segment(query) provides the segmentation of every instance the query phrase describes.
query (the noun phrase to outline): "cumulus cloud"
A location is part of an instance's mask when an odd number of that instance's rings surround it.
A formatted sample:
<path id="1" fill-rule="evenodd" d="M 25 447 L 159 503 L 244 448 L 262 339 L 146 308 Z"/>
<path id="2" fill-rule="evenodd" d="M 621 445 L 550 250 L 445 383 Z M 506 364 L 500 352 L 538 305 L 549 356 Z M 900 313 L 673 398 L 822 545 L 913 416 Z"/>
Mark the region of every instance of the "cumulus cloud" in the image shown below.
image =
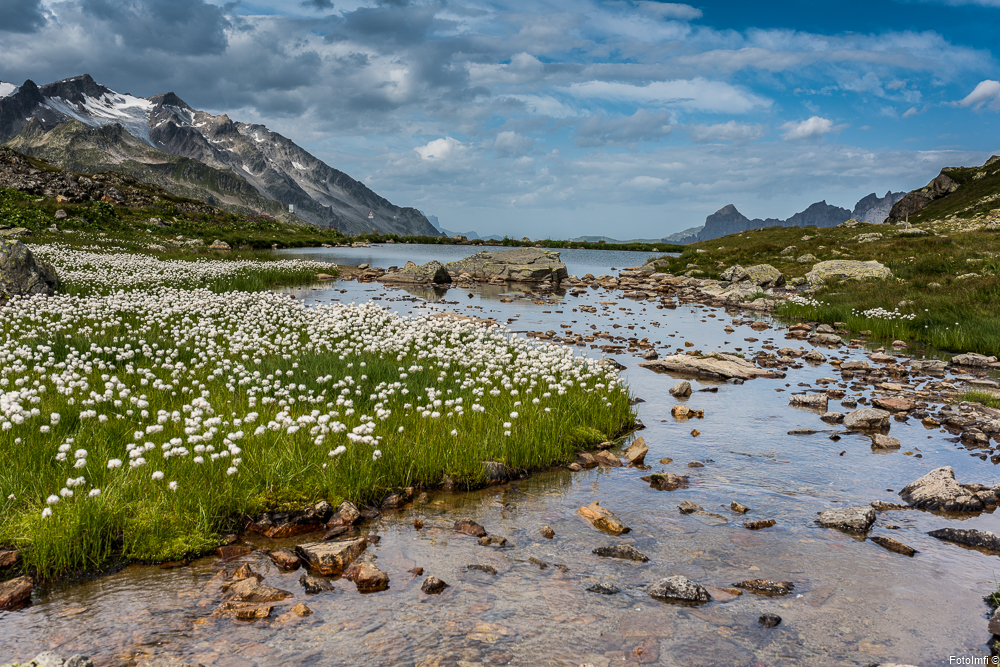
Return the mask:
<path id="1" fill-rule="evenodd" d="M 46 24 L 46 18 L 42 8 L 41 0 L 0 0 L 0 32 L 25 33 L 33 33 Z"/>
<path id="2" fill-rule="evenodd" d="M 765 134 L 764 126 L 757 124 L 744 124 L 731 120 L 725 123 L 708 125 L 692 125 L 687 128 L 691 140 L 697 143 L 704 143 L 723 142 L 741 144 L 762 138 Z"/>
<path id="3" fill-rule="evenodd" d="M 432 140 L 425 145 L 414 148 L 423 160 L 436 160 L 447 161 L 456 157 L 465 151 L 464 145 L 459 141 L 451 137 L 445 137 L 440 139 Z"/>
<path id="4" fill-rule="evenodd" d="M 571 84 L 566 91 L 575 97 L 607 100 L 611 102 L 623 102 L 647 104 L 654 103 L 666 106 L 675 106 L 693 110 L 716 112 L 743 113 L 753 109 L 771 106 L 770 100 L 721 81 L 712 81 L 700 78 L 689 80 L 678 80 L 656 81 L 643 85 L 597 80 Z"/>
<path id="5" fill-rule="evenodd" d="M 493 144 L 493 148 L 497 156 L 502 158 L 519 157 L 523 156 L 533 149 L 535 142 L 533 138 L 521 135 L 513 131 L 505 131 L 498 134 Z"/>
<path id="6" fill-rule="evenodd" d="M 618 115 L 614 116 L 600 115 L 588 117 L 576 130 L 574 144 L 583 147 L 590 147 L 620 145 L 633 145 L 638 142 L 658 141 L 670 135 L 673 128 L 671 115 L 668 111 L 650 112 L 644 109 L 640 109 L 630 116 Z"/>
<path id="7" fill-rule="evenodd" d="M 971 93 L 957 103 L 958 106 L 967 107 L 971 107 L 977 110 L 981 110 L 985 108 L 995 111 L 1000 111 L 1000 81 L 992 80 L 984 80 L 979 83 Z"/>
<path id="8" fill-rule="evenodd" d="M 780 126 L 783 131 L 782 138 L 786 141 L 799 141 L 813 139 L 821 137 L 826 134 L 846 129 L 847 125 L 834 125 L 833 121 L 819 116 L 812 116 L 806 120 L 797 122 L 793 121 L 787 122 Z"/>

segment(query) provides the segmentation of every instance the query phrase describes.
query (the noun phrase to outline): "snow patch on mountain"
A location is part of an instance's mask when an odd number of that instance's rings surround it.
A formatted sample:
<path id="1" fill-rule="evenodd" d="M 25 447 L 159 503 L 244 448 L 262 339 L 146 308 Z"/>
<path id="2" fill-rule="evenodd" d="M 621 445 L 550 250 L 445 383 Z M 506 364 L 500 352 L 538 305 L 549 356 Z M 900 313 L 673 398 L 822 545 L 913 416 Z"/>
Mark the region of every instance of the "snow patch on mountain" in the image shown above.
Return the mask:
<path id="1" fill-rule="evenodd" d="M 6 82 L 0 81 L 0 98 L 6 97 L 14 93 L 18 90 L 18 86 L 11 84 Z"/>
<path id="2" fill-rule="evenodd" d="M 149 116 L 155 105 L 150 100 L 126 94 L 111 93 L 96 97 L 84 96 L 82 102 L 71 102 L 57 97 L 45 97 L 45 106 L 90 126 L 97 127 L 119 122 L 130 134 L 155 147 L 150 137 Z"/>
<path id="3" fill-rule="evenodd" d="M 301 170 L 305 170 L 308 168 L 307 167 L 301 164 L 296 161 L 292 161 L 292 164 L 295 169 Z"/>

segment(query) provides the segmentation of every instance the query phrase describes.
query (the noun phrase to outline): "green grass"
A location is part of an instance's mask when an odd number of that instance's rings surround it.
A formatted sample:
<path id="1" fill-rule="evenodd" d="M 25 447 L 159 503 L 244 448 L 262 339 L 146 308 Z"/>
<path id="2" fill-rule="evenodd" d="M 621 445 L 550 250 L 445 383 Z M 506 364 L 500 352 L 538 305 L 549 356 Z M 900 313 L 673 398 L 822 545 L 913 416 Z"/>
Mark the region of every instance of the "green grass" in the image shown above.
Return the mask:
<path id="1" fill-rule="evenodd" d="M 871 330 L 876 338 L 915 341 L 950 351 L 1000 355 L 1000 332 L 995 315 L 1000 311 L 1000 233 L 986 230 L 963 231 L 939 229 L 929 224 L 925 226 L 929 232 L 940 231 L 947 234 L 918 237 L 899 236 L 899 229 L 890 225 L 861 225 L 855 228 L 764 228 L 688 245 L 679 257 L 660 259 L 657 269 L 676 274 L 696 269 L 701 277 L 716 278 L 730 265 L 772 264 L 789 280 L 803 278 L 815 263 L 798 263 L 797 257 L 810 253 L 820 261 L 836 259 L 876 260 L 891 268 L 894 277 L 888 280 L 825 285 L 812 296 L 823 305 L 816 307 L 785 305 L 777 312 L 784 317 L 829 323 L 845 322 L 852 331 Z M 884 320 L 861 317 L 858 313 L 875 308 L 917 315 L 913 320 Z M 863 233 L 882 233 L 883 239 L 863 244 L 854 239 Z M 789 245 L 797 248 L 791 253 L 781 254 Z"/>
<path id="2" fill-rule="evenodd" d="M 991 408 L 1000 409 L 1000 392 L 992 391 L 981 389 L 970 388 L 965 390 L 955 398 L 957 402 L 975 402 Z"/>

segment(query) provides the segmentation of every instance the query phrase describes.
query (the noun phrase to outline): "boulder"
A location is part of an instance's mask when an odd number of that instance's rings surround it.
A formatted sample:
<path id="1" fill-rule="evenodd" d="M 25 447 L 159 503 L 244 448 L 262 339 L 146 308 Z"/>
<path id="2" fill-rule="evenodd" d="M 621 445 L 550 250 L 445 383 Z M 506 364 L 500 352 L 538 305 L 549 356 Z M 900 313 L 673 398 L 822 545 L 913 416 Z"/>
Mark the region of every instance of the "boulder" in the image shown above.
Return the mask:
<path id="1" fill-rule="evenodd" d="M 649 449 L 642 437 L 638 437 L 624 452 L 625 457 L 631 465 L 640 466 L 644 464 L 644 459 Z"/>
<path id="2" fill-rule="evenodd" d="M 591 523 L 594 527 L 606 532 L 617 535 L 628 533 L 631 529 L 620 520 L 614 513 L 599 505 L 596 500 L 589 505 L 578 509 L 577 512 Z"/>
<path id="3" fill-rule="evenodd" d="M 883 279 L 892 277 L 891 270 L 877 261 L 837 260 L 830 260 L 817 263 L 806 275 L 807 282 L 814 285 L 831 280 L 858 280 Z"/>
<path id="4" fill-rule="evenodd" d="M 877 433 L 872 436 L 872 450 L 891 450 L 898 449 L 902 446 L 898 439 L 888 435 Z"/>
<path id="5" fill-rule="evenodd" d="M 560 261 L 560 256 L 558 252 L 537 248 L 518 248 L 498 252 L 484 251 L 458 261 L 448 263 L 444 268 L 452 274 L 468 273 L 476 280 L 485 282 L 496 279 L 518 282 L 546 282 L 558 283 L 567 278 L 568 274 L 565 264 Z"/>
<path id="6" fill-rule="evenodd" d="M 347 501 L 345 501 L 338 507 L 336 511 L 327 522 L 327 528 L 334 528 L 340 526 L 349 526 L 358 522 L 361 518 L 361 513 L 355 504 Z"/>
<path id="7" fill-rule="evenodd" d="M 870 506 L 858 506 L 848 508 L 827 510 L 820 513 L 818 521 L 822 526 L 855 532 L 866 532 L 876 520 L 875 510 Z"/>
<path id="8" fill-rule="evenodd" d="M 793 395 L 789 397 L 789 404 L 794 406 L 818 410 L 825 412 L 827 410 L 829 397 L 824 393 L 819 393 L 815 394 Z"/>
<path id="9" fill-rule="evenodd" d="M 726 270 L 721 276 L 722 280 L 730 282 L 748 282 L 755 286 L 762 288 L 778 287 L 785 284 L 784 278 L 779 270 L 768 264 L 761 264 L 744 268 L 739 265 L 735 265 Z"/>
<path id="10" fill-rule="evenodd" d="M 663 579 L 648 588 L 647 593 L 652 597 L 662 601 L 701 604 L 709 602 L 711 597 L 707 590 L 701 585 L 681 575 Z"/>
<path id="11" fill-rule="evenodd" d="M 910 363 L 910 367 L 915 370 L 931 374 L 941 374 L 946 370 L 948 363 L 942 360 L 912 360 Z"/>
<path id="12" fill-rule="evenodd" d="M 951 365 L 965 366 L 970 367 L 988 367 L 991 362 L 995 362 L 997 358 L 974 353 L 966 353 L 953 356 L 950 361 Z"/>
<path id="13" fill-rule="evenodd" d="M 704 357 L 697 357 L 684 354 L 669 355 L 657 360 L 641 363 L 641 367 L 659 371 L 667 371 L 703 377 L 746 380 L 758 377 L 771 378 L 784 378 L 784 374 L 771 370 L 758 368 L 753 363 L 735 355 L 716 353 Z"/>
<path id="14" fill-rule="evenodd" d="M 950 511 L 980 511 L 984 509 L 984 502 L 975 494 L 955 481 L 954 471 L 949 465 L 931 471 L 903 488 L 898 494 L 908 505 L 922 509 Z"/>
<path id="15" fill-rule="evenodd" d="M 912 399 L 897 397 L 879 397 L 872 401 L 873 405 L 877 408 L 893 412 L 908 412 L 914 409 L 916 404 Z"/>
<path id="16" fill-rule="evenodd" d="M 431 576 L 426 579 L 421 586 L 421 590 L 426 594 L 431 595 L 436 595 L 442 593 L 449 585 L 445 582 L 435 577 Z"/>
<path id="17" fill-rule="evenodd" d="M 52 295 L 59 289 L 59 280 L 53 267 L 46 263 L 37 261 L 26 245 L 17 240 L 0 239 L 0 301 L 15 296 Z"/>
<path id="18" fill-rule="evenodd" d="M 324 576 L 338 576 L 367 548 L 368 542 L 367 538 L 362 537 L 348 540 L 302 544 L 296 547 L 296 551 L 311 569 Z"/>
<path id="19" fill-rule="evenodd" d="M 231 246 L 226 242 L 216 239 L 209 247 L 210 250 L 219 251 L 227 251 L 231 250 Z"/>
<path id="20" fill-rule="evenodd" d="M 380 282 L 393 283 L 432 284 L 451 283 L 451 276 L 447 269 L 439 261 L 433 260 L 422 265 L 406 266 L 398 271 L 391 273 L 387 273 L 379 277 Z"/>
<path id="21" fill-rule="evenodd" d="M 889 421 L 890 413 L 886 411 L 875 408 L 862 408 L 847 414 L 844 419 L 843 425 L 849 430 L 876 430 L 888 428 L 890 423 Z"/>
<path id="22" fill-rule="evenodd" d="M 629 560 L 640 562 L 648 562 L 649 558 L 630 545 L 619 544 L 617 545 L 598 547 L 592 550 L 595 555 L 608 558 L 613 558 Z"/>

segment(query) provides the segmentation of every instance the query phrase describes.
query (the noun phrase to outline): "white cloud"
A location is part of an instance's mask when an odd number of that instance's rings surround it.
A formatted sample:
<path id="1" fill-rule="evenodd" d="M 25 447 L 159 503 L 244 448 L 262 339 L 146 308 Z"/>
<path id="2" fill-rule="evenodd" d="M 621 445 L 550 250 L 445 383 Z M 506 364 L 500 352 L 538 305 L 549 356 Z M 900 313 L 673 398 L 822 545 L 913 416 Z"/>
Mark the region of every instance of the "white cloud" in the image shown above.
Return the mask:
<path id="1" fill-rule="evenodd" d="M 985 107 L 995 111 L 1000 111 L 1000 81 L 992 80 L 984 80 L 979 83 L 972 92 L 956 104 L 963 107 L 972 107 L 979 111 Z"/>
<path id="2" fill-rule="evenodd" d="M 921 111 L 916 107 L 910 107 L 907 111 L 903 113 L 902 118 L 909 118 L 918 115 Z"/>
<path id="3" fill-rule="evenodd" d="M 674 19 L 688 21 L 702 17 L 702 11 L 687 4 L 654 2 L 647 0 L 642 0 L 638 4 L 641 11 L 667 19 Z"/>
<path id="4" fill-rule="evenodd" d="M 414 148 L 423 160 L 438 160 L 447 161 L 456 157 L 465 151 L 464 145 L 459 141 L 451 137 L 444 137 L 444 138 L 433 140 L 425 145 Z"/>
<path id="5" fill-rule="evenodd" d="M 753 109 L 770 107 L 771 101 L 724 82 L 707 80 L 699 77 L 691 80 L 677 80 L 657 81 L 644 85 L 594 80 L 570 85 L 566 90 L 571 95 L 581 98 L 599 99 L 622 103 L 656 104 L 710 112 L 744 113 Z"/>
<path id="6" fill-rule="evenodd" d="M 522 157 L 534 147 L 534 138 L 521 135 L 513 131 L 505 131 L 498 134 L 494 142 L 493 147 L 498 157 Z"/>
<path id="7" fill-rule="evenodd" d="M 848 125 L 834 125 L 833 121 L 819 116 L 813 116 L 806 120 L 797 122 L 793 121 L 784 123 L 780 128 L 785 131 L 782 136 L 785 141 L 799 141 L 817 138 L 829 133 L 845 129 Z"/>
<path id="8" fill-rule="evenodd" d="M 574 108 L 563 103 L 551 95 L 528 95 L 514 94 L 506 97 L 522 102 L 531 113 L 554 118 L 564 118 L 577 116 L 578 112 Z"/>
<path id="9" fill-rule="evenodd" d="M 764 127 L 760 125 L 744 124 L 731 120 L 725 123 L 708 125 L 693 125 L 688 127 L 688 132 L 691 140 L 697 143 L 730 142 L 735 143 L 746 143 L 763 137 L 765 133 Z"/>

